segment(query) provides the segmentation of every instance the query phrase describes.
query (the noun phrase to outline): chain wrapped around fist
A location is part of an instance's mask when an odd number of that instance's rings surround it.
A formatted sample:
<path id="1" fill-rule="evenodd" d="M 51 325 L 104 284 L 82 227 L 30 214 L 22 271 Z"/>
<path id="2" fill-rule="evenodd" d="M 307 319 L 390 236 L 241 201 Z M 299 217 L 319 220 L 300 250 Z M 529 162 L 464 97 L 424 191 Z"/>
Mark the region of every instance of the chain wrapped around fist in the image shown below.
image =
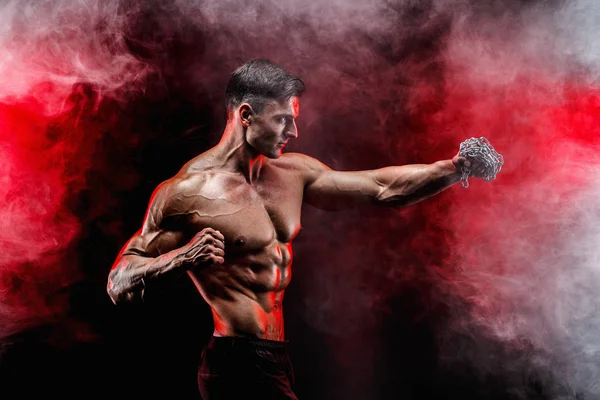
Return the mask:
<path id="1" fill-rule="evenodd" d="M 461 184 L 465 188 L 469 187 L 468 178 L 471 176 L 479 177 L 488 182 L 494 180 L 504 164 L 503 156 L 497 152 L 486 138 L 482 137 L 478 138 L 471 138 L 465 141 L 460 144 L 459 155 L 469 160 L 471 167 L 462 166 Z M 481 172 L 476 175 L 473 174 L 474 167 L 476 165 Z"/>

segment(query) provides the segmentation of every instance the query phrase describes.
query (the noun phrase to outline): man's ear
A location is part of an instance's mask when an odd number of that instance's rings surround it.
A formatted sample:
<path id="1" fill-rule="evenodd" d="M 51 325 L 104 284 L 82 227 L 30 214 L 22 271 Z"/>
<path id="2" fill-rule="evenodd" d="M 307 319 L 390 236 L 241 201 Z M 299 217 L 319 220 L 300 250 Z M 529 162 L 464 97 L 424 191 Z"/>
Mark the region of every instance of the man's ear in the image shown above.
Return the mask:
<path id="1" fill-rule="evenodd" d="M 242 103 L 238 108 L 238 114 L 240 117 L 240 121 L 243 126 L 247 128 L 252 122 L 254 118 L 254 112 L 252 108 L 249 104 L 245 103 Z"/>

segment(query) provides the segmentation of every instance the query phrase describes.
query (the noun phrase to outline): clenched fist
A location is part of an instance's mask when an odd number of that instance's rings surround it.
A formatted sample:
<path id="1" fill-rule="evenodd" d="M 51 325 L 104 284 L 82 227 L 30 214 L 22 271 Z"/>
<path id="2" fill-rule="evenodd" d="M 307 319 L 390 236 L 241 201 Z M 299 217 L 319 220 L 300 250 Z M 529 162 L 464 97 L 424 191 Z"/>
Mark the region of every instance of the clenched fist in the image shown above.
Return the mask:
<path id="1" fill-rule="evenodd" d="M 224 264 L 224 237 L 220 232 L 210 228 L 205 228 L 194 236 L 186 245 L 181 248 L 180 256 L 183 256 L 183 263 L 189 268 L 200 266 L 211 266 L 217 264 Z"/>

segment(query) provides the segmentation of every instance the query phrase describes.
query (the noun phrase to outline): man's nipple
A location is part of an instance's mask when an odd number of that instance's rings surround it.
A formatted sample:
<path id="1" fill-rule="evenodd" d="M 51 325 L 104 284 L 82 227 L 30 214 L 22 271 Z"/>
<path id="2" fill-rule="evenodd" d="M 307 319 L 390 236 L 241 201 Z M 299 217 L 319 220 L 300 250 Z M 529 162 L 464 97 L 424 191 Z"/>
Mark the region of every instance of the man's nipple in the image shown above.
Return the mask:
<path id="1" fill-rule="evenodd" d="M 240 235 L 234 239 L 234 245 L 240 247 L 244 246 L 246 244 L 246 240 L 245 236 Z"/>

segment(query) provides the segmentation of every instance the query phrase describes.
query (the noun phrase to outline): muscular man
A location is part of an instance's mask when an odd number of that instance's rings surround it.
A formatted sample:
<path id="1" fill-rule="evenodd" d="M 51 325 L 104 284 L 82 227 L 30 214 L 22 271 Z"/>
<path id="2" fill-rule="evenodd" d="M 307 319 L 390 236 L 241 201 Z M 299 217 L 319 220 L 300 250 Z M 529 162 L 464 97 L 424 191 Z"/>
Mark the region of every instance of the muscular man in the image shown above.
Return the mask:
<path id="1" fill-rule="evenodd" d="M 128 242 L 119 255 L 109 275 L 107 291 L 114 303 L 142 300 L 147 285 L 175 271 L 186 271 L 202 296 L 211 307 L 214 323 L 214 334 L 204 351 L 198 377 L 200 392 L 204 400 L 241 398 L 297 399 L 292 390 L 293 371 L 286 353 L 282 304 L 285 290 L 292 276 L 292 243 L 301 228 L 301 206 L 303 201 L 320 208 L 331 210 L 363 204 L 406 206 L 431 196 L 460 181 L 462 166 L 471 167 L 476 177 L 481 173 L 480 167 L 460 156 L 426 165 L 393 166 L 375 170 L 352 172 L 333 171 L 313 158 L 300 154 L 281 153 L 288 141 L 298 136 L 295 120 L 299 114 L 299 98 L 304 90 L 304 82 L 268 60 L 251 60 L 233 72 L 226 91 L 228 120 L 220 142 L 216 146 L 188 162 L 175 176 L 159 185 L 152 196 L 142 228 Z"/>

